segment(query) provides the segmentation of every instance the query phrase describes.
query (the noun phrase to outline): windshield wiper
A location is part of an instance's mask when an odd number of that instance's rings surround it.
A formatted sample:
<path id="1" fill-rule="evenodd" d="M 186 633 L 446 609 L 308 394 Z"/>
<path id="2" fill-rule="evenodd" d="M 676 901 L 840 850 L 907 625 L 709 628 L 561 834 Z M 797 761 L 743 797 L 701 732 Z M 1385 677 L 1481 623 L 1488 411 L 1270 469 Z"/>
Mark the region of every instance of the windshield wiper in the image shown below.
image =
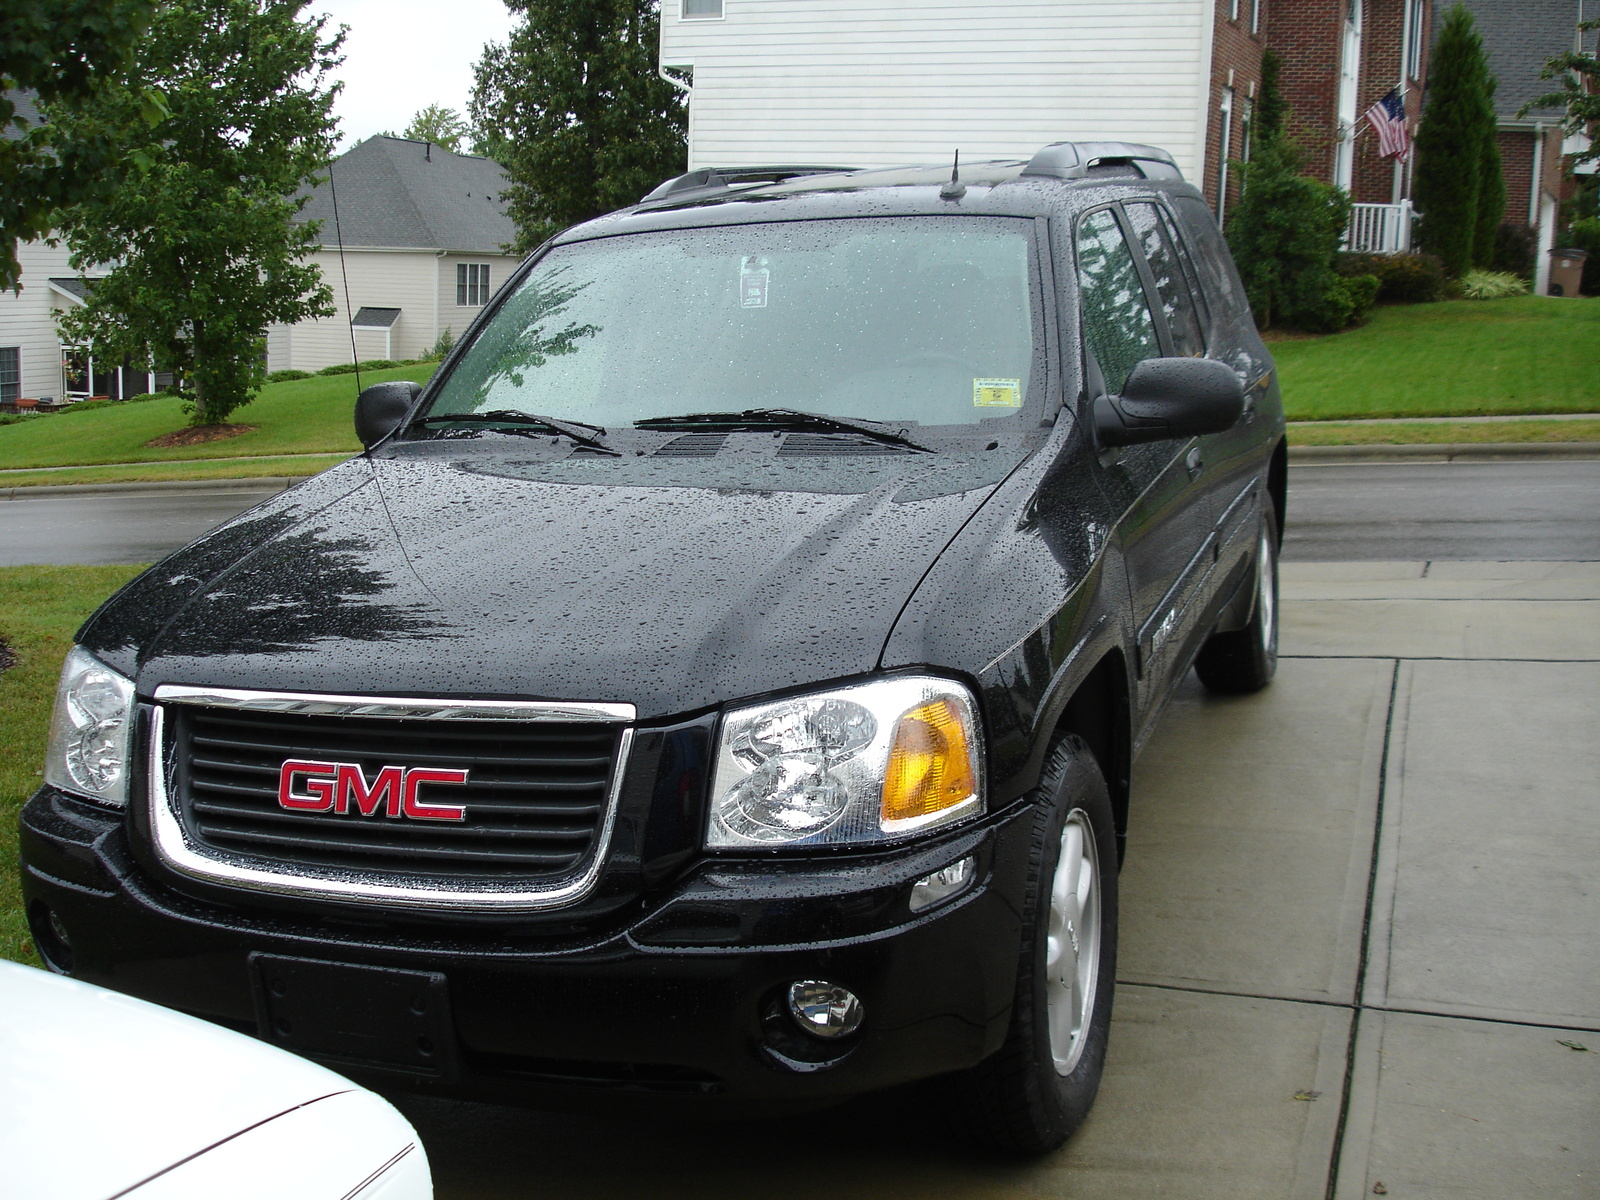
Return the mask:
<path id="1" fill-rule="evenodd" d="M 603 438 L 605 427 L 513 410 L 493 410 L 488 412 L 446 413 L 431 414 L 412 421 L 414 425 L 457 423 L 514 425 L 534 427 L 563 435 L 580 444 L 611 455 L 621 456 L 621 452 L 608 444 Z"/>
<path id="2" fill-rule="evenodd" d="M 718 425 L 734 427 L 774 427 L 786 429 L 849 432 L 859 433 L 881 442 L 902 446 L 922 452 L 932 452 L 930 448 L 919 443 L 906 436 L 907 426 L 861 419 L 841 417 L 787 408 L 758 408 L 732 412 L 709 412 L 649 418 L 634 422 L 636 428 L 670 428 L 682 425 Z"/>

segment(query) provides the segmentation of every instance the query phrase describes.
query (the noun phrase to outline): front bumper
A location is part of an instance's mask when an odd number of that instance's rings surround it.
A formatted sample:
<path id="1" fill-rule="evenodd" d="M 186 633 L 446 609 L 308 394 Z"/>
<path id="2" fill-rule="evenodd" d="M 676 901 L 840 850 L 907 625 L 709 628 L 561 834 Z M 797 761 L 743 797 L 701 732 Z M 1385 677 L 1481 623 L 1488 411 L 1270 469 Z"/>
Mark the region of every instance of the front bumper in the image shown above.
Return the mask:
<path id="1" fill-rule="evenodd" d="M 1031 823 L 1016 809 L 903 849 L 846 856 L 703 860 L 671 882 L 585 925 L 530 928 L 488 921 L 421 924 L 406 914 L 285 911 L 240 893 L 231 903 L 190 894 L 151 873 L 131 852 L 124 817 L 45 788 L 26 805 L 21 818 L 22 884 L 31 924 L 45 957 L 62 958 L 49 917 L 67 934 L 73 976 L 237 1027 L 317 1058 L 368 1083 L 540 1107 L 613 1107 L 655 1102 L 663 1095 L 707 1109 L 819 1103 L 969 1067 L 999 1048 L 1010 1017 Z M 850 988 L 866 1006 L 862 1029 L 836 1045 L 802 1035 L 784 1015 L 780 997 L 798 979 L 826 979 Z M 262 962 L 309 962 L 304 988 L 329 987 L 324 1010 L 334 1010 L 312 1043 L 275 1017 Z M 363 1022 L 405 1039 L 411 1033 L 375 991 L 430 987 L 427 1063 L 373 1053 Z M 977 858 L 976 880 L 964 893 L 920 914 L 908 911 L 912 883 L 969 854 Z"/>

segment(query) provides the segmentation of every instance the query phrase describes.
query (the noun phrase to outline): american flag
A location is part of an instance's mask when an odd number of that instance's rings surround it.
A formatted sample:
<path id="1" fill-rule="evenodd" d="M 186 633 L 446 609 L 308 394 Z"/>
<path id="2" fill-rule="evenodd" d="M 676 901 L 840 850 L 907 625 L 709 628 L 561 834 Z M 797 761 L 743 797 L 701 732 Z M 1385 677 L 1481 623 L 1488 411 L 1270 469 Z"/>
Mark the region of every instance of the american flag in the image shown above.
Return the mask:
<path id="1" fill-rule="evenodd" d="M 1391 89 L 1384 97 L 1369 108 L 1364 116 L 1378 136 L 1380 157 L 1395 156 L 1401 163 L 1406 160 L 1410 151 L 1410 141 L 1404 104 L 1397 89 Z"/>

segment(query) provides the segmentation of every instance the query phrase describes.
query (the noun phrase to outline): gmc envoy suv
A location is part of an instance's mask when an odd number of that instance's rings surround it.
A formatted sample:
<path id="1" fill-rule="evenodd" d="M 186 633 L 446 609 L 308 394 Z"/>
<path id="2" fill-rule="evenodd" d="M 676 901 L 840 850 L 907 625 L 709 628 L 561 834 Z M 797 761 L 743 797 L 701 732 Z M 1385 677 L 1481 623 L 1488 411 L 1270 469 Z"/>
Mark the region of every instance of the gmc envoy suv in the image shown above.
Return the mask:
<path id="1" fill-rule="evenodd" d="M 1164 151 L 1125 143 L 1055 143 L 1024 161 L 880 170 L 799 167 L 702 170 L 668 181 L 635 206 L 565 231 L 537 251 L 494 298 L 428 384 L 379 383 L 356 402 L 364 453 L 241 515 L 143 573 L 86 621 L 64 666 L 43 785 L 22 813 L 23 890 L 37 949 L 53 969 L 245 1030 L 371 1082 L 546 1107 L 653 1105 L 742 1113 L 817 1105 L 903 1084 L 932 1088 L 955 1128 L 986 1145 L 1026 1154 L 1058 1145 L 1089 1111 L 1106 1056 L 1131 762 L 1185 672 L 1222 692 L 1260 689 L 1276 668 L 1277 551 L 1284 512 L 1284 424 L 1275 376 L 1214 219 Z"/>

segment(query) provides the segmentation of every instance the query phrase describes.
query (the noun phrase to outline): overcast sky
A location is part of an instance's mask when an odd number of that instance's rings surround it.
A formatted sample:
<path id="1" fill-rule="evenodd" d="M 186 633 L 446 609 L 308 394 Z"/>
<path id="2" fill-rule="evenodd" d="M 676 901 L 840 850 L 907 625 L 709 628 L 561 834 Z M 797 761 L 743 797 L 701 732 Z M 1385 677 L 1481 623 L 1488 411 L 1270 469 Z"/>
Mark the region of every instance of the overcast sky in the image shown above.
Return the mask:
<path id="1" fill-rule="evenodd" d="M 432 103 L 452 108 L 465 115 L 473 77 L 472 70 L 487 40 L 503 41 L 512 25 L 512 15 L 501 0 L 315 0 L 310 0 L 303 14 L 328 14 L 331 26 L 350 26 L 343 50 L 346 60 L 338 75 L 345 85 L 335 104 L 341 152 L 356 141 L 385 130 L 400 134 L 414 113 Z"/>

